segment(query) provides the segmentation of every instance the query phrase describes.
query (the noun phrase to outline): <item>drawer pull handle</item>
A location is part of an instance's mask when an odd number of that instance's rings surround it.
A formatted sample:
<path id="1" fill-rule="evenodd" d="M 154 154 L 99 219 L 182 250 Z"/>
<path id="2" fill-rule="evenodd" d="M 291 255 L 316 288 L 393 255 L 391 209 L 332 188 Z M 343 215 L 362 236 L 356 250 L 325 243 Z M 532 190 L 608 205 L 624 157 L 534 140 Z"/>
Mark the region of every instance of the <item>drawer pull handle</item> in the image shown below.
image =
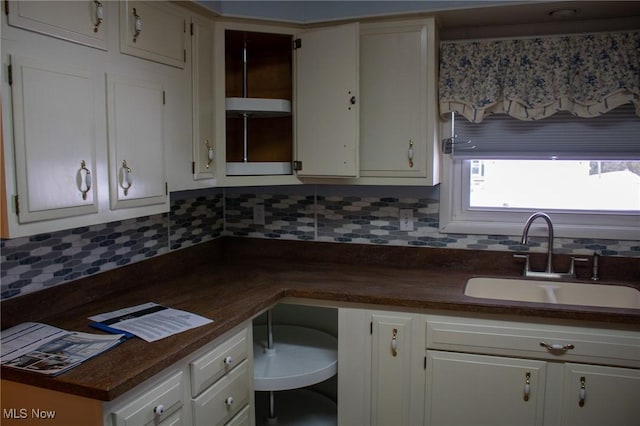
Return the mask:
<path id="1" fill-rule="evenodd" d="M 559 344 L 548 344 L 544 342 L 540 342 L 540 346 L 544 347 L 550 351 L 555 352 L 561 352 L 559 351 L 565 352 L 569 350 L 573 349 L 576 347 L 572 344 L 567 344 L 563 345 Z"/>
<path id="2" fill-rule="evenodd" d="M 154 406 L 153 412 L 154 414 L 159 416 L 161 415 L 165 412 L 165 408 L 163 404 L 160 404 L 155 407 Z"/>
<path id="3" fill-rule="evenodd" d="M 579 399 L 578 404 L 581 408 L 585 405 L 586 395 L 586 386 L 585 384 L 586 380 L 585 376 L 581 376 L 580 380 L 581 384 L 579 392 Z"/>
<path id="4" fill-rule="evenodd" d="M 524 394 L 523 396 L 524 402 L 529 401 L 530 393 L 530 383 L 531 373 L 526 371 L 525 378 Z"/>
<path id="5" fill-rule="evenodd" d="M 229 407 L 230 407 L 234 404 L 234 400 L 232 396 L 230 396 L 225 399 L 225 404 Z"/>
<path id="6" fill-rule="evenodd" d="M 397 356 L 397 336 L 398 332 L 397 328 L 394 328 L 393 330 L 393 334 L 391 344 L 392 356 L 395 357 Z"/>
<path id="7" fill-rule="evenodd" d="M 230 356 L 226 356 L 228 357 L 225 357 L 223 362 L 227 365 L 231 365 L 233 362 L 233 358 Z"/>

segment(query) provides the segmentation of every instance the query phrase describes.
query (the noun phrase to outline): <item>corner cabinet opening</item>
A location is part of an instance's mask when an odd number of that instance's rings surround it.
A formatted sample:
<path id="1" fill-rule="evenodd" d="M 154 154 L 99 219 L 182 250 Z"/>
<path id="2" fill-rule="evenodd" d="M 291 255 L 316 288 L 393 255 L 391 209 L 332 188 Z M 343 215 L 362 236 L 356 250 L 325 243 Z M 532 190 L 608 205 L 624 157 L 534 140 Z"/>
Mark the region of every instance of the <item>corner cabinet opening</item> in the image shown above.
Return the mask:
<path id="1" fill-rule="evenodd" d="M 227 186 L 242 185 L 246 186 L 259 185 L 300 184 L 302 178 L 356 177 L 358 173 L 358 23 L 297 32 L 292 28 L 226 23 L 217 23 L 215 34 L 215 91 L 225 95 L 216 98 L 216 170 L 220 184 Z"/>
<path id="2" fill-rule="evenodd" d="M 225 77 L 226 143 L 226 175 L 231 176 L 262 175 L 291 175 L 293 158 L 292 85 L 292 36 L 287 34 L 275 34 L 245 31 L 225 30 Z"/>
<path id="3" fill-rule="evenodd" d="M 254 319 L 253 341 L 255 408 L 256 425 L 292 424 L 303 425 L 337 425 L 337 384 L 338 320 L 336 308 L 281 303 Z"/>

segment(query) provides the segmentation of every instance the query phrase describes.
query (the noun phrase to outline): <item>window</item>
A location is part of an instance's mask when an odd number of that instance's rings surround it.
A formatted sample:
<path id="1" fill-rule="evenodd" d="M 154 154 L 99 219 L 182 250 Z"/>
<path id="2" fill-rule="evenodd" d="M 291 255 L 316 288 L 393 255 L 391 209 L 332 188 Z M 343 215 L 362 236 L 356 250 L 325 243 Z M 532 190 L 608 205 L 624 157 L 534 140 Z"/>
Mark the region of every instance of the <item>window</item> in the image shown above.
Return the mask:
<path id="1" fill-rule="evenodd" d="M 640 213 L 640 161 L 538 160 L 470 160 L 469 198 L 469 209 L 541 209 L 554 211 L 563 210 L 618 212 L 631 212 Z"/>
<path id="2" fill-rule="evenodd" d="M 505 116 L 488 117 L 482 124 L 472 124 L 463 119 L 457 119 L 455 132 L 459 135 L 453 147 L 453 156 L 444 155 L 441 197 L 441 231 L 449 233 L 519 235 L 528 216 L 534 211 L 544 211 L 552 217 L 556 235 L 560 237 L 640 240 L 640 130 L 640 120 L 629 105 L 594 119 L 582 119 L 566 114 L 534 122 L 524 122 Z"/>

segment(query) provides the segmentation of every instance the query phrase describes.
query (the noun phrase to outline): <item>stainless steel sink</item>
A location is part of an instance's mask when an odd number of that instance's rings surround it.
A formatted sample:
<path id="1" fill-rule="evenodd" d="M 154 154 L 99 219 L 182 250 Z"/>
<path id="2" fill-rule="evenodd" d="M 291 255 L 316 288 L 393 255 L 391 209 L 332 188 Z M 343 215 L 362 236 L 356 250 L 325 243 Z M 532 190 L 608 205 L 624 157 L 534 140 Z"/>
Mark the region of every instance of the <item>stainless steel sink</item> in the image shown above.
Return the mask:
<path id="1" fill-rule="evenodd" d="M 620 285 L 593 284 L 555 281 L 549 281 L 522 279 L 475 277 L 468 280 L 463 294 L 472 297 L 480 298 L 532 302 L 623 308 L 640 309 L 640 291 L 631 287 Z"/>

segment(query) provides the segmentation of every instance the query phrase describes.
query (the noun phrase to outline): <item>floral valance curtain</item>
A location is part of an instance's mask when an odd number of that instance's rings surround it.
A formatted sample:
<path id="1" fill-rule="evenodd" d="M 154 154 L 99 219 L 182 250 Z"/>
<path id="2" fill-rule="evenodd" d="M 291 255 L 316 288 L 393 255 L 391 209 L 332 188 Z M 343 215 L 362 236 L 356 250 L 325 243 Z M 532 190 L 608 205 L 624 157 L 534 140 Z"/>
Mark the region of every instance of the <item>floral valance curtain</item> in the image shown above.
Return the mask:
<path id="1" fill-rule="evenodd" d="M 506 114 L 522 120 L 536 120 L 551 116 L 562 109 L 581 117 L 592 117 L 597 116 L 628 102 L 634 102 L 636 113 L 640 117 L 640 31 L 503 40 L 447 42 L 441 43 L 439 94 L 441 114 L 457 112 L 472 122 L 481 122 L 486 115 L 500 113 Z"/>

